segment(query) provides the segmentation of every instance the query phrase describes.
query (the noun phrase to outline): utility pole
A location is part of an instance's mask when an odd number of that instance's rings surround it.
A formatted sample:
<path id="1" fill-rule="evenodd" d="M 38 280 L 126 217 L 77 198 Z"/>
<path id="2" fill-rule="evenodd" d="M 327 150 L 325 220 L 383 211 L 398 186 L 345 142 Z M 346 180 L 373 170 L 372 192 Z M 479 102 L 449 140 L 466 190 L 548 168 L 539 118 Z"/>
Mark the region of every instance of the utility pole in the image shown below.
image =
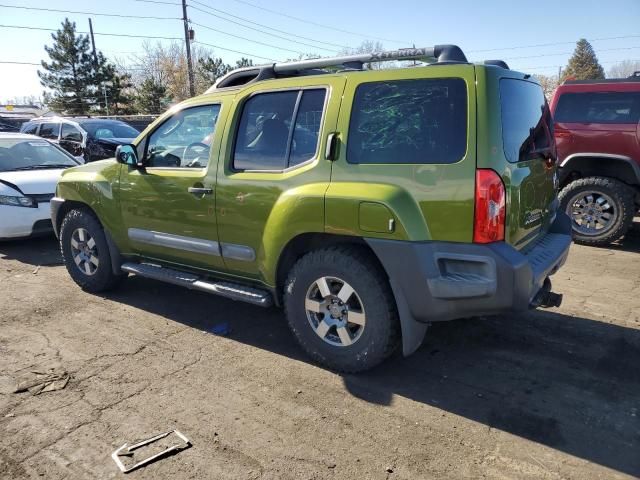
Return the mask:
<path id="1" fill-rule="evenodd" d="M 189 88 L 190 95 L 191 97 L 195 96 L 194 80 L 194 76 L 193 72 L 191 55 L 190 38 L 190 34 L 188 22 L 186 0 L 182 0 L 183 18 L 187 61 Z"/>
<path id="2" fill-rule="evenodd" d="M 90 17 L 88 20 L 89 21 L 90 39 L 91 37 L 92 51 L 94 60 L 94 64 L 97 69 L 97 67 L 98 63 L 96 50 L 94 36 L 92 25 L 92 21 Z"/>
<path id="3" fill-rule="evenodd" d="M 562 66 L 559 66 L 558 69 L 558 84 L 560 84 L 561 80 L 561 78 Z"/>

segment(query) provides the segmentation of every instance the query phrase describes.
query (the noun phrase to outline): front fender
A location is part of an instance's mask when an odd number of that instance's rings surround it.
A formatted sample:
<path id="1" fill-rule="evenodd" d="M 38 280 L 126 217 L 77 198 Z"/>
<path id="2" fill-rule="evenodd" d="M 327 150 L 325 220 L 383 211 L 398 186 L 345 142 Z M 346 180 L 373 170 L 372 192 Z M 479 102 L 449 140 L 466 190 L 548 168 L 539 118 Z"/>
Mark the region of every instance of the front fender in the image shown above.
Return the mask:
<path id="1" fill-rule="evenodd" d="M 65 201 L 80 203 L 88 206 L 95 213 L 105 229 L 113 235 L 122 231 L 122 223 L 117 195 L 121 165 L 112 159 L 90 163 L 64 171 L 56 187 L 56 197 Z M 117 234 L 114 238 L 116 243 L 120 244 Z"/>

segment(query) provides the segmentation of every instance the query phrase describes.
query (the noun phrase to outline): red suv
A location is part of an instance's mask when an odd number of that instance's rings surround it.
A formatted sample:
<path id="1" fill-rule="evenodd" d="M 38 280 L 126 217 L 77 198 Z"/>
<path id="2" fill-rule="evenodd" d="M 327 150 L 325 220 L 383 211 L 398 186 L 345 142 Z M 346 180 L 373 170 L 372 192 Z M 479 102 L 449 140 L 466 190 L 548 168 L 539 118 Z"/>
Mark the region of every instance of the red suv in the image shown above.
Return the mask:
<path id="1" fill-rule="evenodd" d="M 561 205 L 572 218 L 574 238 L 577 242 L 592 245 L 605 245 L 623 236 L 632 224 L 634 215 L 640 207 L 640 71 L 628 78 L 587 81 L 565 81 L 557 90 L 551 103 L 551 109 L 555 123 L 555 135 L 560 169 Z"/>

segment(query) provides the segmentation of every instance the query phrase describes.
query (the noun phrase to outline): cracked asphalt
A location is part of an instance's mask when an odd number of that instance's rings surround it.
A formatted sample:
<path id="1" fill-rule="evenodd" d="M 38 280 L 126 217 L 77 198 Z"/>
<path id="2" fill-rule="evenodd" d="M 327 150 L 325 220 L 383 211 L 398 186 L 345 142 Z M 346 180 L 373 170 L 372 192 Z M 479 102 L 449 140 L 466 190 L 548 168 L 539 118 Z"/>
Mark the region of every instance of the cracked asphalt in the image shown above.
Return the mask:
<path id="1" fill-rule="evenodd" d="M 361 375 L 338 375 L 310 363 L 294 342 L 280 311 L 262 309 L 132 276 L 116 291 L 100 297 L 84 293 L 72 282 L 60 261 L 55 238 L 0 243 L 0 478 L 95 479 L 123 477 L 109 455 L 120 446 L 176 427 L 191 439 L 193 447 L 127 475 L 139 479 L 299 479 L 349 478 L 386 479 L 452 478 L 541 479 L 629 478 L 640 477 L 640 222 L 621 244 L 605 249 L 573 246 L 567 265 L 554 278 L 554 290 L 566 296 L 560 309 L 449 322 L 432 327 L 422 348 L 408 359 L 397 355 L 375 370 Z M 38 395 L 12 393 L 19 379 L 49 368 L 65 369 L 72 377 L 65 389 Z M 225 321 L 232 327 L 229 336 L 215 336 L 211 331 Z"/>

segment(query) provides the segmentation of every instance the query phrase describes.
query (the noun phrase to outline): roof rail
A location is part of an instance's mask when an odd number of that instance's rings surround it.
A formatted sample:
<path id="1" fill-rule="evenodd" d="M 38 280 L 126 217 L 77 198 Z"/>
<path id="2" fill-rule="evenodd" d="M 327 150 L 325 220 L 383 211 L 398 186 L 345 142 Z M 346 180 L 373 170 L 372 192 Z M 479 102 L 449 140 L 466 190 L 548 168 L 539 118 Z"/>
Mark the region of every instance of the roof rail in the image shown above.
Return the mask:
<path id="1" fill-rule="evenodd" d="M 508 65 L 505 61 L 495 59 L 497 60 L 486 60 L 483 62 L 485 66 L 486 65 L 493 66 L 497 66 L 507 70 L 509 70 L 509 66 Z"/>
<path id="2" fill-rule="evenodd" d="M 433 47 L 419 48 L 411 48 L 388 51 L 303 60 L 299 61 L 278 63 L 267 65 L 241 68 L 233 71 L 220 78 L 206 93 L 210 93 L 221 88 L 243 85 L 252 82 L 269 79 L 314 74 L 327 73 L 324 69 L 334 67 L 361 70 L 366 63 L 377 62 L 417 60 L 429 63 L 468 63 L 467 58 L 459 47 L 455 45 L 437 45 Z"/>

